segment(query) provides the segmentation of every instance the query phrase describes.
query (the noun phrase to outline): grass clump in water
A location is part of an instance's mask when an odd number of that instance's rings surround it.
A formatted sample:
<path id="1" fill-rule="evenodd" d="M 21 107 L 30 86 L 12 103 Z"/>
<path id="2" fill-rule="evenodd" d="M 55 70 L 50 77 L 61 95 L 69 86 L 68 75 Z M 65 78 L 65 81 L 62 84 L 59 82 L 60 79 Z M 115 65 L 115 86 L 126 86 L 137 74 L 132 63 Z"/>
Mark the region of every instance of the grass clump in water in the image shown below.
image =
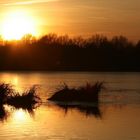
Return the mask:
<path id="1" fill-rule="evenodd" d="M 54 93 L 48 100 L 56 101 L 69 102 L 99 102 L 99 94 L 101 90 L 103 87 L 103 82 L 96 82 L 96 83 L 92 85 L 93 84 L 88 83 L 84 86 L 82 86 L 78 88 L 71 88 L 67 86 L 69 85 L 65 84 Z"/>
<path id="2" fill-rule="evenodd" d="M 14 92 L 11 85 L 10 84 L 0 83 L 0 105 L 5 104 L 7 101 L 8 96 L 11 96 L 13 93 Z"/>
<path id="3" fill-rule="evenodd" d="M 13 95 L 8 97 L 7 102 L 7 104 L 15 107 L 16 108 L 21 108 L 26 109 L 35 108 L 37 104 L 38 106 L 38 104 L 42 102 L 41 101 L 40 97 L 36 94 L 36 87 L 34 86 L 32 87 L 27 91 L 22 94 L 22 95 L 18 93 L 13 94 Z"/>

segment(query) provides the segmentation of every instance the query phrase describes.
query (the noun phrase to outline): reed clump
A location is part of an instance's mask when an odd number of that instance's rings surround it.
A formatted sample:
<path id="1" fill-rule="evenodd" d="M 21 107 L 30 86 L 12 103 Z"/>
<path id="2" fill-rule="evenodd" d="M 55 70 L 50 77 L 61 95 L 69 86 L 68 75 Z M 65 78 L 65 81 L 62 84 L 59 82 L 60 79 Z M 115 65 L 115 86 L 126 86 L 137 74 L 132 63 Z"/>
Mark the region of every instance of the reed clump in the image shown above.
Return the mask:
<path id="1" fill-rule="evenodd" d="M 13 93 L 14 92 L 11 85 L 10 84 L 0 83 L 0 105 L 5 104 L 9 95 L 10 97 Z"/>
<path id="2" fill-rule="evenodd" d="M 18 93 L 20 92 L 15 92 L 10 84 L 1 83 L 0 86 L 0 105 L 4 105 L 5 104 L 13 106 L 16 108 L 30 109 L 35 108 L 40 102 L 41 104 L 41 99 L 37 94 L 37 90 L 36 86 L 31 87 L 30 89 L 22 94 Z"/>
<path id="3" fill-rule="evenodd" d="M 57 90 L 48 100 L 56 101 L 69 102 L 99 102 L 99 94 L 101 90 L 103 87 L 103 82 L 96 82 L 96 83 L 92 85 L 93 84 L 88 83 L 84 86 L 83 86 L 76 88 L 71 88 L 67 86 L 69 85 L 65 84 L 58 89 Z"/>
<path id="4" fill-rule="evenodd" d="M 27 91 L 22 94 L 17 93 L 9 97 L 8 96 L 7 103 L 7 104 L 13 106 L 17 108 L 21 108 L 26 109 L 31 108 L 35 108 L 37 104 L 41 102 L 41 100 L 39 96 L 37 95 L 36 91 L 36 87 L 34 86 L 32 87 Z"/>

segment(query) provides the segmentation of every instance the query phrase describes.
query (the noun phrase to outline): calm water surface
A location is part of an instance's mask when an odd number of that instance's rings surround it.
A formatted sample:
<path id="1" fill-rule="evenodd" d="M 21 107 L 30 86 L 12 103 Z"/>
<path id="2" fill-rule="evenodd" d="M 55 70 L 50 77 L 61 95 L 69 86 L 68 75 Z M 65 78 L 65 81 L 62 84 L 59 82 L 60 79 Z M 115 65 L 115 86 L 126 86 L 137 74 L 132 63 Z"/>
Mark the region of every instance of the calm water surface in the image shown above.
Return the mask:
<path id="1" fill-rule="evenodd" d="M 0 82 L 11 83 L 17 91 L 21 92 L 26 90 L 33 85 L 38 85 L 38 93 L 41 97 L 43 101 L 43 104 L 37 108 L 33 110 L 29 110 L 15 109 L 9 106 L 0 107 L 0 139 L 5 140 L 27 139 L 30 140 L 94 140 L 139 140 L 140 138 L 140 73 L 108 73 L 68 72 L 35 72 L 31 73 L 21 72 L 0 72 Z M 88 106 L 83 105 L 81 106 L 73 106 L 69 108 L 62 106 L 58 106 L 53 103 L 47 101 L 46 99 L 51 96 L 58 86 L 66 82 L 70 87 L 75 87 L 83 85 L 87 82 L 93 83 L 97 81 L 104 81 L 106 89 L 103 90 L 100 96 L 100 104 L 97 106 L 92 105 Z"/>

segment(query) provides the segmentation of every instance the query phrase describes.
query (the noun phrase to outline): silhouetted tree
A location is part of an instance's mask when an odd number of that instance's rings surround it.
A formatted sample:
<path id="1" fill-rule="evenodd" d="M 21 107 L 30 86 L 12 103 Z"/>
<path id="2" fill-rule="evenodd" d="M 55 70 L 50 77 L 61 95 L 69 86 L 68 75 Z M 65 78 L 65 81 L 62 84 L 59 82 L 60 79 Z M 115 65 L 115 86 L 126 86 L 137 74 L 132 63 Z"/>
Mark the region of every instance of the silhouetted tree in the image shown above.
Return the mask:
<path id="1" fill-rule="evenodd" d="M 76 70 L 99 71 L 140 71 L 140 41 L 135 44 L 127 39 L 126 37 L 120 36 L 116 36 L 109 40 L 106 36 L 100 35 L 95 35 L 88 38 L 84 38 L 80 36 L 78 37 L 71 38 L 67 35 L 61 36 L 54 34 L 48 34 L 37 39 L 33 35 L 28 34 L 23 37 L 20 41 L 3 41 L 1 38 L 0 44 L 1 42 L 0 53 L 0 70 Z"/>

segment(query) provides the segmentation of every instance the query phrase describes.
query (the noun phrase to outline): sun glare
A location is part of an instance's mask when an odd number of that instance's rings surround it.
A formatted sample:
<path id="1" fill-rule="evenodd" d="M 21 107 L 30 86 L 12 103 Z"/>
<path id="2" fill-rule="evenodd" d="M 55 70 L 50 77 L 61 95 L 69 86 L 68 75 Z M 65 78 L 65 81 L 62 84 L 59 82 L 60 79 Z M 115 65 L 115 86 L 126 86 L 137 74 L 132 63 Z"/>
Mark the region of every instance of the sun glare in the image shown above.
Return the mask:
<path id="1" fill-rule="evenodd" d="M 22 11 L 17 11 L 12 13 L 11 13 L 4 18 L 2 25 L 2 34 L 3 38 L 7 40 L 11 40 L 13 39 L 18 40 L 22 38 L 25 34 L 31 34 L 35 35 L 36 33 L 35 22 L 31 16 L 27 13 Z"/>

